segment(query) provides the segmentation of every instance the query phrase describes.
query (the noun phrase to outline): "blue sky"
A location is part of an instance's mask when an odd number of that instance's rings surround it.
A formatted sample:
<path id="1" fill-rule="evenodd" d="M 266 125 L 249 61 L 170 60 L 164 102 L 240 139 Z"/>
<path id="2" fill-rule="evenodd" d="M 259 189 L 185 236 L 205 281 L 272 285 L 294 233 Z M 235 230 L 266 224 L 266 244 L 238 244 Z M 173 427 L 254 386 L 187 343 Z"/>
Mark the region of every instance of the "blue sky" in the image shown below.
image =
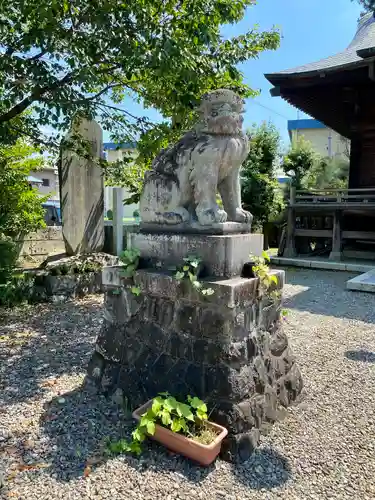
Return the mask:
<path id="1" fill-rule="evenodd" d="M 361 9 L 356 1 L 346 0 L 258 0 L 256 5 L 249 8 L 243 20 L 236 25 L 223 27 L 223 36 L 228 37 L 242 33 L 250 29 L 254 24 L 258 24 L 260 29 L 268 29 L 275 25 L 280 28 L 282 35 L 281 46 L 277 51 L 261 53 L 259 60 L 250 60 L 240 66 L 245 76 L 245 80 L 252 88 L 261 90 L 261 94 L 254 100 L 247 100 L 245 119 L 245 126 L 249 127 L 253 123 L 271 120 L 279 129 L 285 144 L 288 144 L 287 119 L 297 119 L 297 110 L 288 104 L 280 98 L 271 97 L 269 93 L 270 85 L 263 75 L 296 66 L 315 61 L 338 52 L 345 48 L 350 42 L 354 35 Z M 139 116 L 147 115 L 151 120 L 156 120 L 160 117 L 155 110 L 151 109 L 144 110 L 140 105 L 129 100 L 124 105 L 125 109 Z M 108 134 L 105 134 L 105 140 L 108 140 Z M 300 117 L 304 116 L 301 112 Z"/>

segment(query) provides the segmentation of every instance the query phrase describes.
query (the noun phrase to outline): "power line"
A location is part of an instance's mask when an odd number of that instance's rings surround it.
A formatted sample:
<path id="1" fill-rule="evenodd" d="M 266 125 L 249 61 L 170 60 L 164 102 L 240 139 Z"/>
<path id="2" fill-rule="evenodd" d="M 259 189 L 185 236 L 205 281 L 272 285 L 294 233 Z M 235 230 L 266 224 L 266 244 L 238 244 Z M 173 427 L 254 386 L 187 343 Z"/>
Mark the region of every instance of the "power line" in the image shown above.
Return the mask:
<path id="1" fill-rule="evenodd" d="M 255 104 L 283 118 L 287 120 L 290 120 L 290 118 L 282 114 L 267 106 L 261 103 L 254 99 L 249 99 L 248 103 L 249 102 Z"/>

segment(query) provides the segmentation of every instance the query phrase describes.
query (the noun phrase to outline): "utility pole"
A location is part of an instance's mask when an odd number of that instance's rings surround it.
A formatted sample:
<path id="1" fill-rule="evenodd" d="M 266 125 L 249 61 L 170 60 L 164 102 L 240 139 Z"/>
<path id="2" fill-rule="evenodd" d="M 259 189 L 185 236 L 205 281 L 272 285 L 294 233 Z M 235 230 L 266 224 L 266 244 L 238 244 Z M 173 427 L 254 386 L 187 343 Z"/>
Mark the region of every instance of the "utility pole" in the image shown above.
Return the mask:
<path id="1" fill-rule="evenodd" d="M 329 129 L 328 142 L 328 157 L 331 158 L 332 158 L 332 131 L 333 130 Z"/>

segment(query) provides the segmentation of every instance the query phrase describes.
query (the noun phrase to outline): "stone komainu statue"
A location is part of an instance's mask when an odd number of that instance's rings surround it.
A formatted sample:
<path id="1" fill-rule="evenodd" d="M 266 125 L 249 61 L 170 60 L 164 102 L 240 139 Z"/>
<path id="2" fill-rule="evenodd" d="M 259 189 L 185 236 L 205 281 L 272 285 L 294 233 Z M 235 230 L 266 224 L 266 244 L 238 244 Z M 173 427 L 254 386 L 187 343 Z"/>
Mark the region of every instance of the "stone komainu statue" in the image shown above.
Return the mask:
<path id="1" fill-rule="evenodd" d="M 230 221 L 250 223 L 253 215 L 241 209 L 240 168 L 249 151 L 248 138 L 242 131 L 244 100 L 231 90 L 221 89 L 204 95 L 199 108 L 200 119 L 195 128 L 187 133 L 173 146 L 160 152 L 153 162 L 152 168 L 146 175 L 140 202 L 140 213 L 143 223 L 170 224 L 190 223 L 195 221 L 204 226 Z M 216 201 L 217 190 L 221 194 L 224 210 L 220 209 Z"/>

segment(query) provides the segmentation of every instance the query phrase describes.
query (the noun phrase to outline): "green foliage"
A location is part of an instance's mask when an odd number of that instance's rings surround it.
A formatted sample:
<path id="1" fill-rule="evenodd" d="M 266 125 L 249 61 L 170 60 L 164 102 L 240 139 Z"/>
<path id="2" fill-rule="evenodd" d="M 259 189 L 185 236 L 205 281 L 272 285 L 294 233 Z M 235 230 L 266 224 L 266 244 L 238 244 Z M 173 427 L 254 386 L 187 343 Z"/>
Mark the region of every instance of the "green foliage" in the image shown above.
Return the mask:
<path id="1" fill-rule="evenodd" d="M 314 166 L 318 158 L 317 154 L 314 150 L 312 144 L 302 136 L 299 136 L 293 140 L 288 152 L 284 157 L 283 162 L 283 167 L 286 174 L 291 175 L 292 179 L 292 185 L 296 187 L 297 190 L 303 188 L 303 180 L 306 175 Z"/>
<path id="2" fill-rule="evenodd" d="M 305 175 L 302 179 L 301 184 L 304 189 L 347 189 L 349 177 L 349 169 L 350 165 L 348 160 L 339 158 L 323 158 L 317 155 L 316 160 L 309 171 Z"/>
<path id="3" fill-rule="evenodd" d="M 78 274 L 84 274 L 89 273 L 98 272 L 102 269 L 102 265 L 97 262 L 83 261 L 85 262 L 74 262 L 69 265 L 67 264 L 60 264 L 62 265 L 52 267 L 49 271 L 50 276 L 62 276 Z"/>
<path id="4" fill-rule="evenodd" d="M 132 248 L 122 251 L 119 257 L 123 265 L 123 273 L 122 273 L 124 277 L 131 278 L 134 274 L 135 270 L 138 268 L 140 255 L 140 251 L 135 248 Z"/>
<path id="5" fill-rule="evenodd" d="M 16 246 L 11 238 L 4 235 L 0 233 L 0 284 L 4 284 L 8 282 L 11 278 L 18 256 Z"/>
<path id="6" fill-rule="evenodd" d="M 190 126 L 194 117 L 193 109 L 204 92 L 222 87 L 229 88 L 248 98 L 255 94 L 243 81 L 243 76 L 237 65 L 258 56 L 263 50 L 274 50 L 279 46 L 280 34 L 275 28 L 261 33 L 255 25 L 247 32 L 228 39 L 223 36 L 221 26 L 241 22 L 247 7 L 254 4 L 255 0 L 139 0 L 94 2 L 90 0 L 25 0 L 0 3 L 0 143 L 8 141 L 13 135 L 26 134 L 38 143 L 56 147 L 62 134 L 70 125 L 74 116 L 95 117 L 111 135 L 111 140 L 119 143 L 138 140 L 139 155 L 133 169 L 127 160 L 116 167 L 108 166 L 108 182 L 120 183 L 127 187 L 136 202 L 139 195 L 139 182 L 155 153 L 173 141 Z M 165 120 L 156 126 L 146 118 L 134 115 L 118 105 L 129 97 L 158 110 Z M 50 126 L 57 132 L 43 138 L 39 130 L 40 126 Z M 129 171 L 129 175 L 123 175 L 125 166 Z M 22 113 L 32 110 L 26 117 Z"/>
<path id="7" fill-rule="evenodd" d="M 357 0 L 360 5 L 364 8 L 364 12 L 366 13 L 367 12 L 375 11 L 375 0 Z"/>
<path id="8" fill-rule="evenodd" d="M 259 282 L 258 293 L 260 297 L 266 295 L 270 295 L 272 292 L 272 288 L 278 284 L 278 279 L 276 275 L 271 274 L 269 266 L 270 258 L 267 252 L 263 251 L 261 257 L 258 257 L 250 255 L 250 258 L 255 264 L 252 269 L 256 277 L 259 278 Z"/>
<path id="9" fill-rule="evenodd" d="M 140 255 L 140 251 L 134 247 L 129 249 L 125 250 L 121 253 L 119 257 L 123 264 L 123 268 L 122 275 L 132 281 L 132 284 L 127 286 L 134 295 L 139 296 L 141 292 L 139 288 L 133 284 L 134 273 L 137 269 L 139 265 Z"/>
<path id="10" fill-rule="evenodd" d="M 250 140 L 250 152 L 245 162 L 241 173 L 242 179 L 242 200 L 244 208 L 252 213 L 254 218 L 253 223 L 254 227 L 262 227 L 265 223 L 270 221 L 283 210 L 284 206 L 282 192 L 277 181 L 275 171 L 280 159 L 280 137 L 279 133 L 274 125 L 270 123 L 263 123 L 259 126 L 254 128 L 248 132 Z"/>
<path id="11" fill-rule="evenodd" d="M 204 296 L 209 296 L 214 294 L 214 290 L 211 288 L 203 288 L 202 283 L 198 279 L 198 275 L 200 270 L 201 262 L 202 262 L 200 258 L 195 256 L 188 256 L 183 259 L 184 264 L 178 268 L 174 276 L 176 280 L 180 282 L 185 281 L 190 282 L 191 286 L 197 291 Z"/>
<path id="12" fill-rule="evenodd" d="M 47 198 L 40 197 L 36 189 L 31 189 L 27 181 L 27 177 L 31 170 L 35 170 L 39 168 L 43 165 L 43 158 L 37 154 L 37 150 L 22 140 L 18 140 L 15 144 L 8 146 L 0 146 L 0 233 L 13 237 L 31 232 L 45 226 L 44 219 L 44 211 L 42 204 Z"/>
<path id="13" fill-rule="evenodd" d="M 35 189 L 30 189 L 27 179 L 30 170 L 39 168 L 43 161 L 34 148 L 23 141 L 19 140 L 8 146 L 0 146 L 0 305 L 11 306 L 29 298 L 31 294 L 32 281 L 29 275 L 15 275 L 14 270 L 18 256 L 17 246 L 14 240 L 25 234 L 45 226 L 44 217 L 44 211 L 42 204 L 45 199 L 40 197 Z"/>
<path id="14" fill-rule="evenodd" d="M 33 275 L 24 273 L 12 273 L 5 282 L 0 282 L 0 306 L 11 307 L 26 302 L 31 299 L 35 277 Z"/>
<path id="15" fill-rule="evenodd" d="M 142 415 L 138 425 L 132 433 L 132 441 L 129 442 L 123 439 L 117 442 L 109 443 L 108 448 L 111 453 L 116 454 L 126 452 L 130 452 L 139 455 L 141 452 L 141 443 L 146 439 L 147 435 L 154 435 L 157 424 L 170 429 L 173 432 L 183 434 L 208 445 L 217 436 L 213 431 L 209 432 L 209 428 L 205 424 L 208 418 L 207 413 L 207 406 L 203 401 L 196 397 L 187 396 L 187 402 L 180 402 L 168 393 L 162 393 L 153 399 L 151 407 Z M 207 436 L 209 440 L 207 444 Z"/>

